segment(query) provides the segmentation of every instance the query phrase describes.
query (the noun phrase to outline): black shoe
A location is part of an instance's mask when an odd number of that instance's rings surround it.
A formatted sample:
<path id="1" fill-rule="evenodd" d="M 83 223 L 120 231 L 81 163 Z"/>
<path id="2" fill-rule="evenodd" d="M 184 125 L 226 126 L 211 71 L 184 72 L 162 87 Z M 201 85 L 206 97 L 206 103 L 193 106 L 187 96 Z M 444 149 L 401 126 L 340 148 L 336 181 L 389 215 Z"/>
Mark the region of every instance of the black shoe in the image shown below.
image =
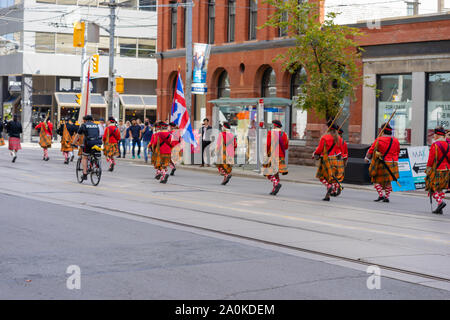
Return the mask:
<path id="1" fill-rule="evenodd" d="M 64 161 L 64 164 L 67 164 L 65 165 L 69 164 L 69 159 L 68 159 Z"/>
<path id="2" fill-rule="evenodd" d="M 280 184 L 276 185 L 272 193 L 270 194 L 275 195 L 278 193 L 282 186 L 282 184 L 278 183 Z"/>
<path id="3" fill-rule="evenodd" d="M 49 161 L 49 157 L 48 156 L 45 160 L 45 161 Z"/>
<path id="4" fill-rule="evenodd" d="M 112 164 L 111 163 L 109 170 L 110 172 L 114 171 L 114 166 L 116 165 Z"/>
<path id="5" fill-rule="evenodd" d="M 384 199 L 384 196 L 379 196 L 379 198 L 373 201 L 376 202 L 384 201 L 385 197 Z"/>
<path id="6" fill-rule="evenodd" d="M 81 178 L 82 181 L 84 181 L 88 179 L 88 178 L 87 174 L 83 174 Z"/>
<path id="7" fill-rule="evenodd" d="M 169 176 L 167 173 L 162 180 L 161 179 L 160 183 L 166 184 L 168 180 Z"/>
<path id="8" fill-rule="evenodd" d="M 159 180 L 161 178 L 162 174 L 157 174 L 155 177 L 156 180 Z"/>
<path id="9" fill-rule="evenodd" d="M 12 160 L 12 162 L 13 164 L 16 160 L 17 156 L 14 156 Z"/>
<path id="10" fill-rule="evenodd" d="M 383 202 L 388 203 L 390 202 L 389 198 L 387 198 L 385 197 L 383 201 Z"/>
<path id="11" fill-rule="evenodd" d="M 443 214 L 443 210 L 442 212 L 443 208 L 447 205 L 445 204 L 447 203 L 443 202 L 435 209 L 437 210 L 432 211 L 432 213 L 437 214 Z"/>
<path id="12" fill-rule="evenodd" d="M 121 155 L 120 155 L 116 158 L 121 158 Z"/>
<path id="13" fill-rule="evenodd" d="M 74 158 L 74 155 L 72 155 L 70 161 L 71 162 L 73 162 Z"/>
<path id="14" fill-rule="evenodd" d="M 170 175 L 173 176 L 174 176 L 175 170 L 176 172 L 176 168 L 173 168 L 171 171 Z"/>
<path id="15" fill-rule="evenodd" d="M 332 187 L 331 187 L 327 189 L 327 192 L 325 196 L 322 200 L 325 201 L 330 201 L 330 196 L 332 192 Z"/>
<path id="16" fill-rule="evenodd" d="M 230 180 L 232 176 L 230 175 L 229 175 L 223 180 L 222 185 L 226 185 Z"/>

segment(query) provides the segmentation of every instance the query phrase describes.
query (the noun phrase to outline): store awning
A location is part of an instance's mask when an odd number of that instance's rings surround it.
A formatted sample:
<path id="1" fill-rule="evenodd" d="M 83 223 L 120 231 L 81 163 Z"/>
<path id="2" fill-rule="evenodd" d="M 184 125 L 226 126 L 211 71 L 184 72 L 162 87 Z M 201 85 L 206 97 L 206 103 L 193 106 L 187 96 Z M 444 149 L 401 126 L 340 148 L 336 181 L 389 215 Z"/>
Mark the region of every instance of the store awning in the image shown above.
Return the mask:
<path id="1" fill-rule="evenodd" d="M 17 105 L 21 98 L 21 95 L 16 95 L 18 96 L 11 96 L 6 100 L 8 101 L 4 101 L 3 104 L 4 107 L 12 107 L 16 105 Z"/>
<path id="2" fill-rule="evenodd" d="M 220 107 L 244 106 L 254 106 L 258 105 L 260 99 L 264 99 L 264 107 L 277 107 L 288 106 L 292 105 L 292 100 L 284 98 L 277 98 L 238 98 L 234 99 L 228 98 L 224 98 L 208 101 Z"/>
<path id="3" fill-rule="evenodd" d="M 58 106 L 63 107 L 80 107 L 80 105 L 76 102 L 77 98 L 76 93 L 64 93 L 56 92 L 55 96 Z M 91 107 L 102 107 L 106 108 L 107 106 L 106 102 L 103 96 L 99 94 L 94 93 L 90 95 L 91 103 L 90 102 Z"/>
<path id="4" fill-rule="evenodd" d="M 157 106 L 157 98 L 156 96 L 148 95 L 125 95 L 123 94 L 118 97 L 120 97 L 120 101 L 124 108 L 129 109 L 152 109 L 156 110 Z"/>

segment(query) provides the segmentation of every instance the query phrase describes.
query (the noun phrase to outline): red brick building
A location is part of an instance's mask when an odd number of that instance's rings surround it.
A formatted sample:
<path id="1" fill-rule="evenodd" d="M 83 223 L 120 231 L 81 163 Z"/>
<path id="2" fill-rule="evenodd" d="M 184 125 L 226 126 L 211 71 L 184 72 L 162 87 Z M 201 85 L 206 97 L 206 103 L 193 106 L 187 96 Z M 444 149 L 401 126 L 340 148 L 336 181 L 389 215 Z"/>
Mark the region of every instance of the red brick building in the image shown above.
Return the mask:
<path id="1" fill-rule="evenodd" d="M 364 87 L 357 88 L 357 100 L 347 102 L 346 111 L 351 117 L 344 127 L 350 143 L 370 143 L 376 134 L 376 128 L 393 107 L 400 106 L 396 132 L 404 144 L 423 145 L 431 126 L 446 117 L 447 101 L 450 116 L 450 99 L 445 91 L 450 91 L 450 14 L 419 16 L 381 21 L 380 28 L 369 29 L 366 24 L 353 25 L 362 29 L 367 35 L 357 40 L 365 50 L 362 61 L 362 68 L 367 83 L 376 85 L 385 92 L 380 97 L 376 97 L 374 88 Z M 213 104 L 208 101 L 226 97 L 237 98 L 277 97 L 290 99 L 295 95 L 299 85 L 298 73 L 294 74 L 282 70 L 281 63 L 272 60 L 295 43 L 283 34 L 283 30 L 272 28 L 256 29 L 256 25 L 261 26 L 274 9 L 259 1 L 204 0 L 195 2 L 193 10 L 193 43 L 210 43 L 212 47 L 207 76 L 208 93 L 204 95 L 193 95 L 192 104 L 194 128 L 198 128 L 203 117 L 213 117 Z M 158 118 L 165 119 L 170 112 L 175 78 L 180 67 L 184 80 L 185 70 L 185 10 L 184 6 L 172 7 L 163 6 L 177 1 L 162 0 L 158 3 L 164 5 L 158 8 L 158 81 L 157 85 L 158 105 Z M 290 163 L 312 163 L 310 158 L 313 146 L 325 129 L 323 122 L 311 113 L 307 114 L 291 106 L 287 118 L 291 140 Z"/>

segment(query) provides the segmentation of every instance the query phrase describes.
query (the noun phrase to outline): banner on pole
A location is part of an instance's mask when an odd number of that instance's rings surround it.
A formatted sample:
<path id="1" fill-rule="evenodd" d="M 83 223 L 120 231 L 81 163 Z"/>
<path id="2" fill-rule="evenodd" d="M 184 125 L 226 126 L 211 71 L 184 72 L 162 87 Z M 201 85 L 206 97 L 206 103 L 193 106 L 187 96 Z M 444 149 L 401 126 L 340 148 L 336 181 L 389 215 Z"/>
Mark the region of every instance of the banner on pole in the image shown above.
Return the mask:
<path id="1" fill-rule="evenodd" d="M 195 43 L 193 51 L 193 71 L 192 94 L 207 94 L 207 86 L 206 82 L 207 70 L 210 54 L 211 46 L 208 44 Z"/>

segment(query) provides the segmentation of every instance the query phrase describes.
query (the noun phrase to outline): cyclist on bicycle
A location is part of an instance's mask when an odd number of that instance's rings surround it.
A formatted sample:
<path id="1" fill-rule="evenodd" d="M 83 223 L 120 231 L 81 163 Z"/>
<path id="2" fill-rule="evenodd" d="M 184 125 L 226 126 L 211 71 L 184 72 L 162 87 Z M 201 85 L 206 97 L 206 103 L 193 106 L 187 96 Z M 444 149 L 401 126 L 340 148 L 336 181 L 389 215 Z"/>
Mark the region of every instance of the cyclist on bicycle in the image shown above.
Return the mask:
<path id="1" fill-rule="evenodd" d="M 100 136 L 100 130 L 98 125 L 94 123 L 92 115 L 86 115 L 83 119 L 84 123 L 80 127 L 78 131 L 78 135 L 84 135 L 84 139 L 82 147 L 82 162 L 83 172 L 82 181 L 87 180 L 88 157 L 93 151 L 92 147 L 96 146 L 101 147 L 103 142 Z"/>

